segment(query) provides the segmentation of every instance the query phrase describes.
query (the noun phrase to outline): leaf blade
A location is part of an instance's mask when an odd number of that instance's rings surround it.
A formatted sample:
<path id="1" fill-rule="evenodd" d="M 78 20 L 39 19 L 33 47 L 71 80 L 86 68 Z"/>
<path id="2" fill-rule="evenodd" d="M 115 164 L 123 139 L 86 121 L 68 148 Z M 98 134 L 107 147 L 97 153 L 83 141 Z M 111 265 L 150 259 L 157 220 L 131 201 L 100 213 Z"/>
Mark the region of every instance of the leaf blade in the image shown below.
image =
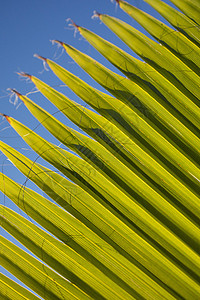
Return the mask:
<path id="1" fill-rule="evenodd" d="M 10 299 L 23 300 L 27 299 L 26 300 L 30 299 L 31 300 L 38 300 L 39 298 L 31 292 L 24 288 L 8 277 L 0 273 L 0 294 L 3 300 L 5 298 L 3 297 Z"/>

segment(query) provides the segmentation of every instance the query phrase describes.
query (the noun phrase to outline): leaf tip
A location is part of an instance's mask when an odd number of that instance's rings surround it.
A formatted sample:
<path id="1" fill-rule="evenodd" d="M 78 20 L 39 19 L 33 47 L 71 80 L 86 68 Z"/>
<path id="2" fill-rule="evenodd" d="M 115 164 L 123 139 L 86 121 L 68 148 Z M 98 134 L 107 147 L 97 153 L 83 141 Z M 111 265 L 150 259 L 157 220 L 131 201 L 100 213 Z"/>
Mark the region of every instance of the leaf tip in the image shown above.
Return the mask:
<path id="1" fill-rule="evenodd" d="M 30 79 L 33 77 L 29 74 L 24 72 L 17 72 L 18 75 L 24 77 L 26 77 Z"/>
<path id="2" fill-rule="evenodd" d="M 46 62 L 48 60 L 42 56 L 38 55 L 39 54 L 34 54 L 34 58 L 35 57 L 42 60 Z"/>
<path id="3" fill-rule="evenodd" d="M 69 18 L 65 20 L 69 23 L 69 26 L 72 26 L 76 28 L 77 29 L 79 29 L 80 26 L 75 23 L 71 18 Z"/>
<path id="4" fill-rule="evenodd" d="M 115 3 L 119 5 L 121 4 L 119 3 L 124 1 L 122 0 L 111 0 L 112 3 Z"/>
<path id="5" fill-rule="evenodd" d="M 14 89 L 9 89 L 20 98 L 20 96 L 21 96 L 23 95 Z"/>
<path id="6" fill-rule="evenodd" d="M 10 117 L 8 115 L 1 113 L 0 112 L 0 116 L 2 116 L 6 118 L 6 119 L 10 124 L 10 118 L 9 120 Z"/>
<path id="7" fill-rule="evenodd" d="M 58 40 L 52 40 L 52 43 L 56 43 L 62 46 L 64 45 L 64 43 Z"/>
<path id="8" fill-rule="evenodd" d="M 92 18 L 93 19 L 102 17 L 101 16 L 101 14 L 95 10 L 93 13 Z"/>
<path id="9" fill-rule="evenodd" d="M 20 93 L 14 89 L 8 89 L 17 96 L 20 97 L 18 98 L 22 100 L 23 103 L 23 97 L 21 93 Z"/>
<path id="10" fill-rule="evenodd" d="M 75 27 L 77 29 L 79 29 L 80 26 L 76 24 L 72 19 L 71 21 L 71 25 Z"/>

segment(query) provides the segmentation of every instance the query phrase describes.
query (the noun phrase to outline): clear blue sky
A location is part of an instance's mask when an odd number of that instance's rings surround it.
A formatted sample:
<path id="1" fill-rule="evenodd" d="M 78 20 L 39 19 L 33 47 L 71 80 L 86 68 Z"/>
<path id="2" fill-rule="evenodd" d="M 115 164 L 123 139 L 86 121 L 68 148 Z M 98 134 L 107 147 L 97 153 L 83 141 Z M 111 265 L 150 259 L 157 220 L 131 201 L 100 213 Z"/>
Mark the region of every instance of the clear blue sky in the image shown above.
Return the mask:
<path id="1" fill-rule="evenodd" d="M 0 111 L 17 119 L 32 129 L 39 124 L 30 114 L 23 105 L 17 106 L 21 102 L 13 103 L 15 98 L 10 98 L 10 93 L 6 90 L 9 88 L 14 88 L 23 94 L 30 92 L 34 87 L 32 84 L 20 79 L 16 72 L 24 71 L 39 78 L 52 86 L 58 86 L 58 90 L 64 93 L 69 97 L 81 103 L 81 102 L 68 88 L 60 86 L 62 84 L 56 76 L 50 71 L 44 71 L 41 61 L 33 57 L 35 53 L 54 60 L 95 87 L 100 87 L 79 68 L 68 56 L 55 46 L 52 46 L 50 40 L 57 39 L 72 45 L 96 59 L 114 70 L 116 69 L 110 66 L 103 57 L 99 54 L 78 34 L 74 37 L 74 30 L 68 26 L 66 19 L 71 18 L 74 22 L 91 30 L 114 43 L 133 54 L 127 47 L 98 20 L 91 19 L 94 10 L 120 18 L 141 30 L 140 26 L 124 13 L 109 0 L 17 0 L 6 0 L 1 2 L 0 35 L 1 40 L 0 57 Z M 22 153 L 34 160 L 37 156 L 32 151 L 23 149 L 28 148 L 12 129 L 11 129 L 3 118 L 0 118 L 0 139 L 18 149 Z M 0 154 L 0 165 L 1 171 L 17 181 L 17 182 L 24 185 L 25 179 L 12 165 L 4 156 Z M 58 111 L 43 97 L 37 93 L 30 96 L 30 98 L 52 113 Z M 146 11 L 163 20 L 157 13 L 141 0 L 126 0 L 130 3 Z M 0 194 L 1 203 L 14 209 L 22 215 L 25 215 L 11 203 L 9 199 Z M 59 142 L 54 139 L 40 126 L 40 133 L 48 139 L 59 145 Z M 56 115 L 67 125 L 73 125 L 60 114 Z M 40 193 L 42 192 L 28 181 L 27 186 L 31 187 Z M 10 238 L 4 231 L 0 228 L 0 234 Z M 3 273 L 8 274 L 4 269 L 0 268 Z"/>

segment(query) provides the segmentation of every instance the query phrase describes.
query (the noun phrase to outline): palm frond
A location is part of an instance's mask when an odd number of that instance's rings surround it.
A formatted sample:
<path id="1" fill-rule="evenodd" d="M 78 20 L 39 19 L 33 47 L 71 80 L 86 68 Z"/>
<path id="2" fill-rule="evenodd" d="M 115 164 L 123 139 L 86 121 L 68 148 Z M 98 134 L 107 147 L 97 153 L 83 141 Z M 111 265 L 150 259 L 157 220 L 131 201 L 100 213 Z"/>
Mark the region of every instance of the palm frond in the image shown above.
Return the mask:
<path id="1" fill-rule="evenodd" d="M 58 140 L 65 146 L 67 150 L 57 146 L 43 138 L 14 118 L 4 115 L 11 126 L 36 153 L 51 165 L 51 169 L 31 160 L 12 147 L 0 141 L 0 150 L 24 175 L 35 183 L 50 199 L 41 195 L 30 189 L 19 184 L 0 172 L 0 190 L 31 218 L 38 223 L 34 223 L 4 205 L 0 206 L 0 221 L 3 228 L 35 255 L 34 257 L 24 251 L 4 237 L 0 236 L 0 250 L 2 266 L 4 267 L 43 299 L 184 299 L 199 299 L 200 291 L 200 261 L 199 257 L 200 237 L 200 213 L 199 190 L 200 174 L 199 163 L 200 153 L 199 67 L 200 42 L 199 27 L 200 6 L 197 0 L 172 1 L 182 12 L 175 9 L 159 0 L 145 0 L 174 26 L 175 30 L 146 13 L 124 1 L 118 0 L 119 6 L 139 23 L 153 36 L 153 40 L 123 21 L 107 15 L 97 14 L 101 21 L 126 43 L 142 60 L 137 59 L 88 29 L 75 25 L 82 36 L 110 62 L 121 71 L 122 75 L 117 74 L 72 46 L 58 40 L 70 57 L 97 82 L 111 94 L 106 93 L 94 88 L 50 59 L 39 57 L 44 60 L 59 79 L 92 108 L 87 108 L 77 103 L 34 76 L 23 73 L 22 75 L 28 77 L 40 92 L 68 118 L 82 130 L 84 134 L 65 125 L 26 96 L 14 91 L 34 117 Z M 3 299 L 40 299 L 4 275 L 0 275 L 0 294 Z"/>

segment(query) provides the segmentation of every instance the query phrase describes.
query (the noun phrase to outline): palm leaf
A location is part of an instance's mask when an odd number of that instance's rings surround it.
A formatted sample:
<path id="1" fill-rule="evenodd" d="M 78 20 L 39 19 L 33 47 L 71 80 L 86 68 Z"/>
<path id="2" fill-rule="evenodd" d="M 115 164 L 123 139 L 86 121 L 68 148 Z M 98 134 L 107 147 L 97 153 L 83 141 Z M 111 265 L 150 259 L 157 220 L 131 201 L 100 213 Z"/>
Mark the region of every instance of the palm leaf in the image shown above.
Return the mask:
<path id="1" fill-rule="evenodd" d="M 31 148 L 41 157 L 52 165 L 53 170 L 34 162 L 7 144 L 0 142 L 0 149 L 25 176 L 31 180 L 52 199 L 47 199 L 34 191 L 15 182 L 0 172 L 0 190 L 37 223 L 33 223 L 5 206 L 0 206 L 0 225 L 34 254 L 35 258 L 12 243 L 4 237 L 0 237 L 1 261 L 5 268 L 44 299 L 198 299 L 200 292 L 200 266 L 199 253 L 200 239 L 199 222 L 200 218 L 199 189 L 200 172 L 199 167 L 200 136 L 199 85 L 199 44 L 200 38 L 198 27 L 200 6 L 197 0 L 172 1 L 183 13 L 158 0 L 146 1 L 167 19 L 177 30 L 171 28 L 144 12 L 124 1 L 118 0 L 119 6 L 143 26 L 159 43 L 152 40 L 126 23 L 107 15 L 97 14 L 99 18 L 135 52 L 145 61 L 140 61 L 89 30 L 74 24 L 82 36 L 125 75 L 119 75 L 108 69 L 90 57 L 71 46 L 59 41 L 69 55 L 94 79 L 114 96 L 111 96 L 92 87 L 51 60 L 38 56 L 46 62 L 54 73 L 95 111 L 83 107 L 35 77 L 24 73 L 22 75 L 30 78 L 40 92 L 68 118 L 84 131 L 87 135 L 66 126 L 26 96 L 14 91 L 39 122 L 70 151 L 54 145 L 15 119 L 4 115 L 9 123 Z M 35 295 L 3 275 L 0 275 L 0 294 L 3 299 L 39 299 Z M 174 22 L 175 17 L 179 20 L 179 24 Z"/>

